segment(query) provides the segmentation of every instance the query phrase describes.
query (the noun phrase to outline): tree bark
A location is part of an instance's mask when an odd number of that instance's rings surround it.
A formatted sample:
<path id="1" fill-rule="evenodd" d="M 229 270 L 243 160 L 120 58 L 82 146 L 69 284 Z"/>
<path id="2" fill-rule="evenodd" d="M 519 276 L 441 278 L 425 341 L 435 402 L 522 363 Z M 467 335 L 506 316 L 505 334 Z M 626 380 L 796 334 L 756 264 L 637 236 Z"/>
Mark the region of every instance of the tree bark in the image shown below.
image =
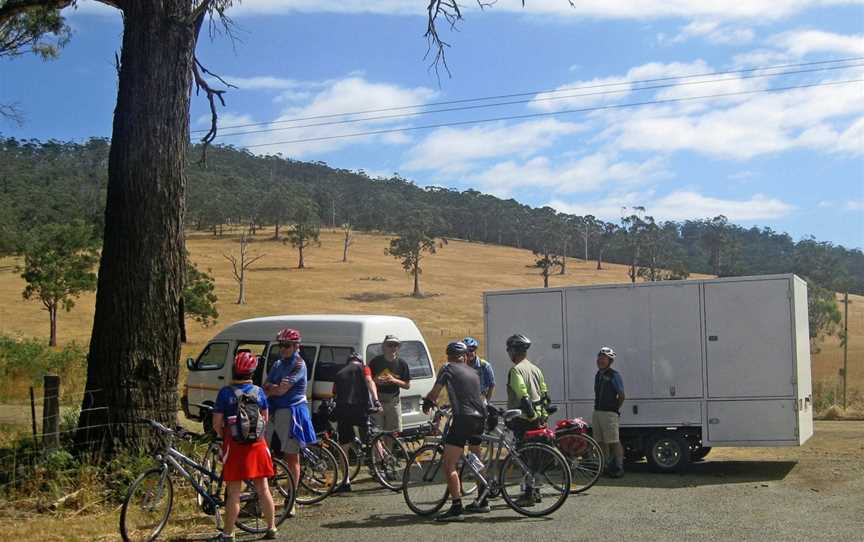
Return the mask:
<path id="1" fill-rule="evenodd" d="M 420 272 L 419 263 L 420 258 L 418 253 L 418 257 L 415 258 L 413 272 L 414 283 L 414 287 L 412 295 L 414 297 L 422 297 L 422 293 L 420 289 L 419 282 L 419 276 Z"/>
<path id="2" fill-rule="evenodd" d="M 303 243 L 302 239 L 299 245 L 299 260 L 298 269 L 302 269 L 306 266 L 304 264 Z"/>
<path id="3" fill-rule="evenodd" d="M 87 382 L 76 440 L 79 449 L 101 450 L 110 456 L 120 448 L 143 448 L 153 440 L 150 429 L 138 421 L 148 417 L 170 426 L 176 423 L 178 366 L 180 347 L 179 307 L 184 275 L 184 202 L 186 182 L 184 166 L 187 151 L 192 64 L 196 38 L 193 25 L 187 22 L 193 5 L 187 0 L 163 0 L 159 2 L 124 2 L 124 28 L 118 93 L 109 159 L 104 241 L 99 271 L 95 314 L 88 358 Z"/>
<path id="4" fill-rule="evenodd" d="M 53 304 L 48 307 L 49 316 L 50 320 L 50 325 L 49 346 L 53 347 L 57 346 L 57 308 L 56 304 Z"/>
<path id="5" fill-rule="evenodd" d="M 245 287 L 245 267 L 242 266 L 246 263 L 241 260 L 241 266 L 239 284 L 239 293 L 238 298 L 236 304 L 246 304 Z"/>

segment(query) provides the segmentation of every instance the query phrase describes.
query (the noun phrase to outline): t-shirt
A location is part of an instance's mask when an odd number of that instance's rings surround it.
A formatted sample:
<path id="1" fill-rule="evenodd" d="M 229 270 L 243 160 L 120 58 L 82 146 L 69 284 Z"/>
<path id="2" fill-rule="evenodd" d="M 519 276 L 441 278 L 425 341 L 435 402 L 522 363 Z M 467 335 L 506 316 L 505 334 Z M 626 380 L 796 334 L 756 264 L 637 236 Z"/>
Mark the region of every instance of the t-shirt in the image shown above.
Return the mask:
<path id="1" fill-rule="evenodd" d="M 369 403 L 369 392 L 366 384 L 365 377 L 372 374 L 370 369 L 359 363 L 353 362 L 349 362 L 346 366 L 339 370 L 334 378 L 334 382 L 333 391 L 336 396 L 336 402 L 337 408 L 343 409 L 348 408 L 354 408 L 361 409 L 364 413 Z"/>
<path id="2" fill-rule="evenodd" d="M 619 373 L 613 369 L 608 368 L 604 370 L 599 370 L 595 375 L 595 381 L 594 385 L 595 393 L 595 410 L 618 412 L 618 395 L 624 393 L 623 381 Z"/>
<path id="3" fill-rule="evenodd" d="M 478 355 L 475 359 L 473 363 L 469 362 L 469 366 L 473 367 L 477 372 L 481 382 L 481 393 L 485 395 L 488 389 L 495 386 L 495 380 L 493 368 L 490 363 L 482 359 Z"/>
<path id="4" fill-rule="evenodd" d="M 234 384 L 222 387 L 219 392 L 214 406 L 213 411 L 217 413 L 222 413 L 226 419 L 230 416 L 236 416 L 237 404 L 237 398 L 235 393 L 235 389 L 240 389 L 244 394 L 256 388 L 258 392 L 258 403 L 260 410 L 268 410 L 268 401 L 266 395 L 262 389 L 251 383 L 245 383 L 243 384 Z"/>
<path id="5" fill-rule="evenodd" d="M 307 375 L 306 364 L 299 354 L 295 353 L 290 360 L 286 360 L 281 358 L 275 362 L 267 376 L 266 382 L 271 384 L 278 385 L 286 378 L 293 385 L 288 392 L 281 396 L 270 396 L 269 403 L 272 410 L 276 410 L 293 406 L 306 402 Z"/>
<path id="6" fill-rule="evenodd" d="M 483 418 L 485 409 L 480 389 L 480 379 L 475 369 L 463 363 L 447 363 L 440 371 L 436 380 L 437 385 L 446 386 L 448 396 L 454 415 L 477 417 Z"/>
<path id="7" fill-rule="evenodd" d="M 405 382 L 410 382 L 410 370 L 408 364 L 402 358 L 398 357 L 392 362 L 388 361 L 383 354 L 373 358 L 370 362 L 369 366 L 374 377 L 378 377 L 380 374 L 388 373 Z M 393 384 L 378 384 L 378 393 L 400 395 L 400 386 Z"/>

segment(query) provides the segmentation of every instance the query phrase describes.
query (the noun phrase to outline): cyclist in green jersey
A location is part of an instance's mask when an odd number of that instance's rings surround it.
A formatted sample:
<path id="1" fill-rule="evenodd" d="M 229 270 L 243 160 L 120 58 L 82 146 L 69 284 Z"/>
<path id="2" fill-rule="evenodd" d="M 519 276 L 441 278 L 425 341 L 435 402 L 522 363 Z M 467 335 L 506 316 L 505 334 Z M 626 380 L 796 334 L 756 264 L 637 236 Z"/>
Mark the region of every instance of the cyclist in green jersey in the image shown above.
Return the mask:
<path id="1" fill-rule="evenodd" d="M 531 344 L 530 339 L 520 333 L 508 338 L 506 344 L 508 354 L 513 364 L 508 373 L 507 387 L 508 409 L 522 409 L 522 415 L 514 419 L 511 423 L 511 427 L 518 441 L 522 441 L 525 431 L 543 426 L 548 416 L 546 408 L 550 403 L 547 386 L 541 369 L 527 359 L 527 352 Z"/>

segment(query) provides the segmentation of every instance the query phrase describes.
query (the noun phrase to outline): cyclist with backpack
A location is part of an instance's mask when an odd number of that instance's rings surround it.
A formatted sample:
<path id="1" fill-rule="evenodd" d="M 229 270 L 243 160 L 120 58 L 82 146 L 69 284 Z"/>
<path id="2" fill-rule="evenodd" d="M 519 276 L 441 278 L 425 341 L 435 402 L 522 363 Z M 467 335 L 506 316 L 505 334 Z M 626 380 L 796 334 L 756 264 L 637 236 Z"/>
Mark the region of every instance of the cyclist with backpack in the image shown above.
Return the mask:
<path id="1" fill-rule="evenodd" d="M 252 480 L 255 486 L 260 506 L 268 526 L 264 539 L 275 539 L 277 533 L 274 522 L 274 505 L 267 479 L 275 474 L 269 449 L 263 437 L 268 415 L 268 403 L 264 391 L 252 383 L 252 376 L 258 364 L 257 357 L 249 352 L 239 352 L 234 361 L 232 383 L 219 391 L 213 411 L 213 425 L 223 442 L 223 479 L 226 483 L 227 493 L 224 528 L 219 541 L 234 541 L 234 528 L 240 509 L 240 494 L 244 480 Z"/>
<path id="2" fill-rule="evenodd" d="M 300 355 L 301 336 L 298 330 L 287 328 L 276 334 L 281 356 L 274 364 L 267 375 L 263 388 L 267 395 L 272 413 L 266 430 L 268 442 L 277 457 L 284 457 L 295 480 L 300 480 L 300 462 L 299 455 L 301 447 L 317 441 L 316 433 L 311 418 L 306 398 L 307 380 L 306 364 Z"/>
<path id="3" fill-rule="evenodd" d="M 378 398 L 377 387 L 372 377 L 371 370 L 364 364 L 361 355 L 355 352 L 348 357 L 348 363 L 334 376 L 333 394 L 335 398 L 335 407 L 334 414 L 337 424 L 339 439 L 339 444 L 345 447 L 353 442 L 357 433 L 365 443 L 366 437 L 369 412 L 376 412 L 382 408 Z M 345 483 L 336 488 L 337 492 L 351 492 L 351 482 L 349 478 Z"/>

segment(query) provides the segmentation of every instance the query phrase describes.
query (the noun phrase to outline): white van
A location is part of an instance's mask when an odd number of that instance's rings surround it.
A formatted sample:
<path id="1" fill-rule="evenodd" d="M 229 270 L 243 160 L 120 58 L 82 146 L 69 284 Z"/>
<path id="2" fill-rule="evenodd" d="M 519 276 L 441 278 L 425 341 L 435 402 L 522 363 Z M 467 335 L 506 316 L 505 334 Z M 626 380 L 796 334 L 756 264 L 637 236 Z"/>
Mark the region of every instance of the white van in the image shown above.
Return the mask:
<path id="1" fill-rule="evenodd" d="M 403 427 L 413 427 L 428 420 L 421 410 L 421 400 L 433 387 L 435 374 L 427 346 L 418 328 L 412 320 L 403 317 L 370 315 L 286 315 L 250 319 L 233 323 L 210 340 L 197 359 L 190 358 L 186 361 L 189 374 L 181 398 L 182 408 L 187 418 L 200 421 L 209 429 L 209 416 L 199 408 L 201 404 L 213 405 L 219 389 L 231 381 L 232 362 L 238 351 L 247 350 L 266 361 L 259 365 L 253 379 L 255 384 L 260 385 L 264 376 L 279 357 L 279 349 L 274 337 L 283 328 L 296 328 L 302 335 L 301 355 L 307 364 L 309 379 L 307 398 L 312 402 L 331 397 L 334 374 L 347 362 L 348 356 L 355 351 L 361 353 L 367 362 L 381 353 L 382 341 L 386 334 L 393 334 L 401 340 L 400 356 L 410 365 L 411 389 L 401 391 Z"/>

